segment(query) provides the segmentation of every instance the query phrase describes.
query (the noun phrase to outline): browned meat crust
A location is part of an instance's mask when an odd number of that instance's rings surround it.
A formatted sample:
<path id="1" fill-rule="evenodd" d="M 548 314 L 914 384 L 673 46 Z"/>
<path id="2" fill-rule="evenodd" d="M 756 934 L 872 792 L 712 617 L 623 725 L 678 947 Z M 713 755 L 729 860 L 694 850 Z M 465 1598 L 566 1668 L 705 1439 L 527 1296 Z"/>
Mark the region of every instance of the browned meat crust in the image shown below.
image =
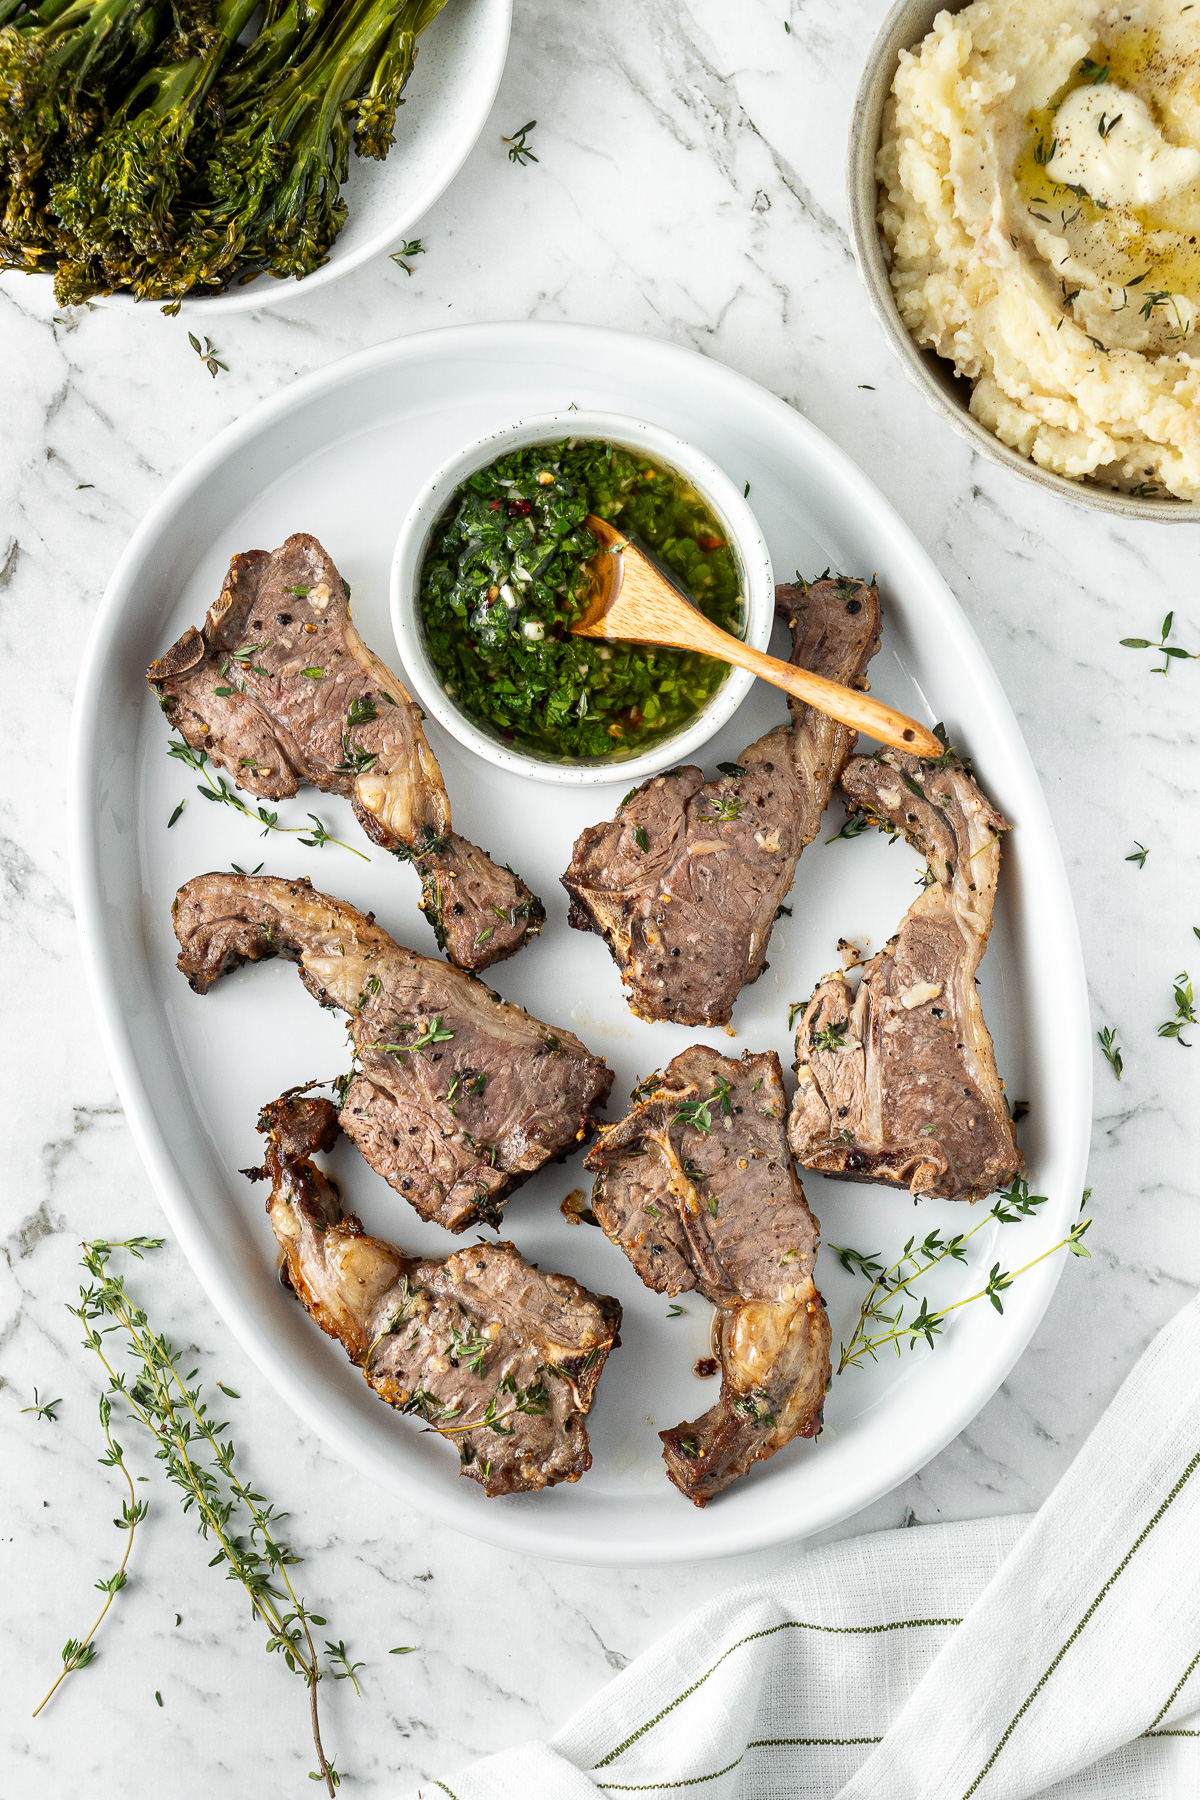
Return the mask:
<path id="1" fill-rule="evenodd" d="M 839 773 L 855 742 L 855 733 L 804 704 L 789 698 L 791 720 L 746 748 L 734 772 L 706 782 L 700 769 L 688 765 L 647 781 L 627 798 L 613 820 L 585 829 L 574 846 L 572 864 L 561 880 L 571 896 L 570 924 L 604 936 L 626 983 L 631 1010 L 645 1018 L 699 1026 L 727 1023 L 740 988 L 756 980 L 764 968 L 771 930 L 794 879 L 798 856 L 815 836 Z M 776 608 L 792 627 L 791 662 L 849 685 L 859 684 L 879 642 L 880 609 L 877 587 L 844 578 L 776 589 Z"/>
<path id="2" fill-rule="evenodd" d="M 822 1174 L 904 1187 L 916 1195 L 973 1200 L 1009 1184 L 1023 1166 L 974 980 L 990 934 L 1000 862 L 1000 833 L 1008 828 L 957 760 L 943 757 L 941 766 L 890 750 L 849 763 L 841 781 L 850 805 L 886 830 L 902 832 L 928 861 L 928 882 L 885 949 L 865 964 L 856 994 L 841 970 L 822 979 L 803 1014 L 796 1037 L 798 1087 L 789 1122 L 789 1138 L 799 1163 Z"/>
<path id="3" fill-rule="evenodd" d="M 681 1492 L 701 1506 L 757 1461 L 818 1430 L 830 1375 L 828 1318 L 813 1279 L 819 1231 L 791 1162 L 785 1132 L 786 1106 L 780 1064 L 773 1052 L 731 1060 L 702 1045 L 694 1045 L 636 1090 L 632 1109 L 624 1119 L 603 1131 L 585 1163 L 598 1173 L 592 1201 L 594 1215 L 649 1287 L 671 1296 L 695 1288 L 718 1308 L 716 1331 L 722 1374 L 721 1398 L 703 1417 L 661 1433 L 668 1476 Z"/>
<path id="4" fill-rule="evenodd" d="M 506 1196 L 552 1158 L 561 1159 L 589 1139 L 613 1075 L 570 1031 L 548 1026 L 501 998 L 476 978 L 396 944 L 369 915 L 313 889 L 308 881 L 216 873 L 197 877 L 180 888 L 172 907 L 181 969 L 199 994 L 240 963 L 281 955 L 299 963 L 303 983 L 322 1005 L 347 1011 L 356 1067 L 346 1084 L 339 1120 L 371 1166 L 427 1218 L 457 1233 L 481 1219 L 496 1225 Z"/>
<path id="5" fill-rule="evenodd" d="M 332 1147 L 339 1130 L 332 1104 L 288 1094 L 264 1108 L 258 1127 L 267 1136 L 266 1167 L 246 1174 L 269 1177 L 273 1186 L 267 1208 L 292 1287 L 322 1331 L 338 1339 L 376 1393 L 401 1411 L 415 1414 L 457 1446 L 461 1473 L 478 1482 L 488 1496 L 531 1491 L 580 1478 L 592 1464 L 585 1417 L 609 1352 L 618 1345 L 621 1307 L 613 1297 L 594 1295 L 567 1276 L 541 1272 L 522 1258 L 511 1243 L 483 1244 L 439 1258 L 419 1259 L 366 1234 L 355 1215 L 343 1216 L 340 1197 L 311 1157 Z"/>
<path id="6" fill-rule="evenodd" d="M 348 587 L 317 539 L 296 533 L 276 552 L 251 551 L 234 557 L 220 595 L 199 631 L 191 627 L 147 672 L 173 727 L 251 794 L 274 799 L 293 796 L 302 784 L 351 798 L 356 817 L 371 840 L 416 866 L 422 882 L 421 904 L 443 950 L 461 967 L 478 970 L 511 955 L 541 928 L 545 909 L 520 879 L 451 829 L 450 807 L 439 766 L 422 730 L 422 713 L 396 675 L 364 645 L 351 620 Z"/>

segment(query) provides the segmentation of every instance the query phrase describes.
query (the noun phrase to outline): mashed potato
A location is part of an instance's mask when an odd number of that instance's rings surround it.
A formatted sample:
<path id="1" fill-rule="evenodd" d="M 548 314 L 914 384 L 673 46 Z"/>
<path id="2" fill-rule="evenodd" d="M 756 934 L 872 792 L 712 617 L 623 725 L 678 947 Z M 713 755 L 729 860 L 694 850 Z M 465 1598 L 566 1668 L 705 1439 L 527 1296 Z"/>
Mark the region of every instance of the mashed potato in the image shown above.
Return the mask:
<path id="1" fill-rule="evenodd" d="M 881 193 L 879 220 L 892 254 L 892 286 L 903 320 L 919 345 L 937 352 L 973 383 L 971 412 L 1001 439 L 1049 470 L 1137 493 L 1200 499 L 1200 11 L 1152 0 L 1124 11 L 1088 0 L 974 0 L 961 13 L 940 13 L 924 43 L 902 56 L 885 116 L 877 172 Z"/>

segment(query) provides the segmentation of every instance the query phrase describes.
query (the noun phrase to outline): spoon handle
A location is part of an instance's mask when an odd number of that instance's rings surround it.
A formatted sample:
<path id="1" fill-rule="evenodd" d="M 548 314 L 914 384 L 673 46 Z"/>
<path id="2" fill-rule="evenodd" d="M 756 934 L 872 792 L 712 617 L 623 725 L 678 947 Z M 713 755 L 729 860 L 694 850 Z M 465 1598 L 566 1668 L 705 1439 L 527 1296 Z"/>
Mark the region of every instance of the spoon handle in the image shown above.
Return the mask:
<path id="1" fill-rule="evenodd" d="M 758 651 L 716 626 L 697 610 L 687 646 L 743 668 L 855 730 L 859 730 L 881 743 L 926 758 L 940 758 L 945 747 L 931 731 L 900 711 L 857 690 Z"/>

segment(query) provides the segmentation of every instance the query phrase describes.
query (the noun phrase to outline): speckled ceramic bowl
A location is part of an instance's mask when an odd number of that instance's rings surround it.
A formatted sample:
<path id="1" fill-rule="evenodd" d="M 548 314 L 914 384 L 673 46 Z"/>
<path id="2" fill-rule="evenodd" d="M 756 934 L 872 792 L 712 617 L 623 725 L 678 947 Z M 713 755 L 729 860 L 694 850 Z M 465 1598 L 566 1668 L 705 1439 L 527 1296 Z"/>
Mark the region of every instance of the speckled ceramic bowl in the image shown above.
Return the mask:
<path id="1" fill-rule="evenodd" d="M 850 222 L 857 262 L 872 309 L 891 347 L 908 376 L 943 419 L 986 458 L 1077 504 L 1133 519 L 1178 522 L 1200 522 L 1200 505 L 1188 501 L 1146 498 L 1120 493 L 1094 482 L 1069 479 L 1045 469 L 1001 441 L 969 412 L 971 383 L 957 376 L 951 363 L 917 346 L 900 316 L 890 283 L 888 249 L 877 222 L 878 200 L 875 165 L 881 137 L 883 113 L 902 50 L 914 48 L 930 30 L 939 11 L 959 11 L 966 0 L 900 0 L 888 16 L 870 52 L 856 98 L 848 142 L 847 173 Z"/>

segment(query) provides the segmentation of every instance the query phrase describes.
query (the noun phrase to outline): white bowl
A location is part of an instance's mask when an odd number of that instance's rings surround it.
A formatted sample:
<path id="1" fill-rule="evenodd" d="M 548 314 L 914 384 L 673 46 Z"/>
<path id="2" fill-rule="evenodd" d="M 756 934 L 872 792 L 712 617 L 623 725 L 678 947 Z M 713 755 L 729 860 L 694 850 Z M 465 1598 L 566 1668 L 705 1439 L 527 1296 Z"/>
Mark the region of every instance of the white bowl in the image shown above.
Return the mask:
<path id="1" fill-rule="evenodd" d="M 352 154 L 343 194 L 350 212 L 325 264 L 299 281 L 263 274 L 224 293 L 184 298 L 183 313 L 205 318 L 277 305 L 340 279 L 369 260 L 399 247 L 454 179 L 473 148 L 491 111 L 504 69 L 511 29 L 512 0 L 450 0 L 419 41 L 416 60 L 402 106 L 397 111 L 394 146 L 383 163 Z M 116 308 L 143 307 L 154 313 L 161 303 L 119 293 L 97 297 L 96 304 Z M 49 284 L 48 273 L 21 277 Z"/>
<path id="2" fill-rule="evenodd" d="M 637 782 L 688 759 L 730 719 L 754 682 L 752 674 L 734 667 L 693 721 L 640 754 L 583 762 L 545 760 L 511 748 L 472 721 L 446 693 L 428 653 L 419 607 L 421 570 L 431 537 L 461 483 L 504 453 L 568 438 L 606 441 L 649 457 L 686 477 L 719 521 L 741 567 L 746 642 L 761 651 L 768 647 L 774 613 L 774 579 L 769 551 L 753 512 L 730 479 L 704 454 L 675 435 L 638 419 L 615 414 L 575 410 L 529 417 L 473 440 L 438 468 L 414 501 L 402 526 L 393 558 L 390 589 L 391 616 L 397 645 L 411 684 L 428 713 L 465 746 L 497 767 L 554 784 L 599 785 L 627 779 Z"/>

